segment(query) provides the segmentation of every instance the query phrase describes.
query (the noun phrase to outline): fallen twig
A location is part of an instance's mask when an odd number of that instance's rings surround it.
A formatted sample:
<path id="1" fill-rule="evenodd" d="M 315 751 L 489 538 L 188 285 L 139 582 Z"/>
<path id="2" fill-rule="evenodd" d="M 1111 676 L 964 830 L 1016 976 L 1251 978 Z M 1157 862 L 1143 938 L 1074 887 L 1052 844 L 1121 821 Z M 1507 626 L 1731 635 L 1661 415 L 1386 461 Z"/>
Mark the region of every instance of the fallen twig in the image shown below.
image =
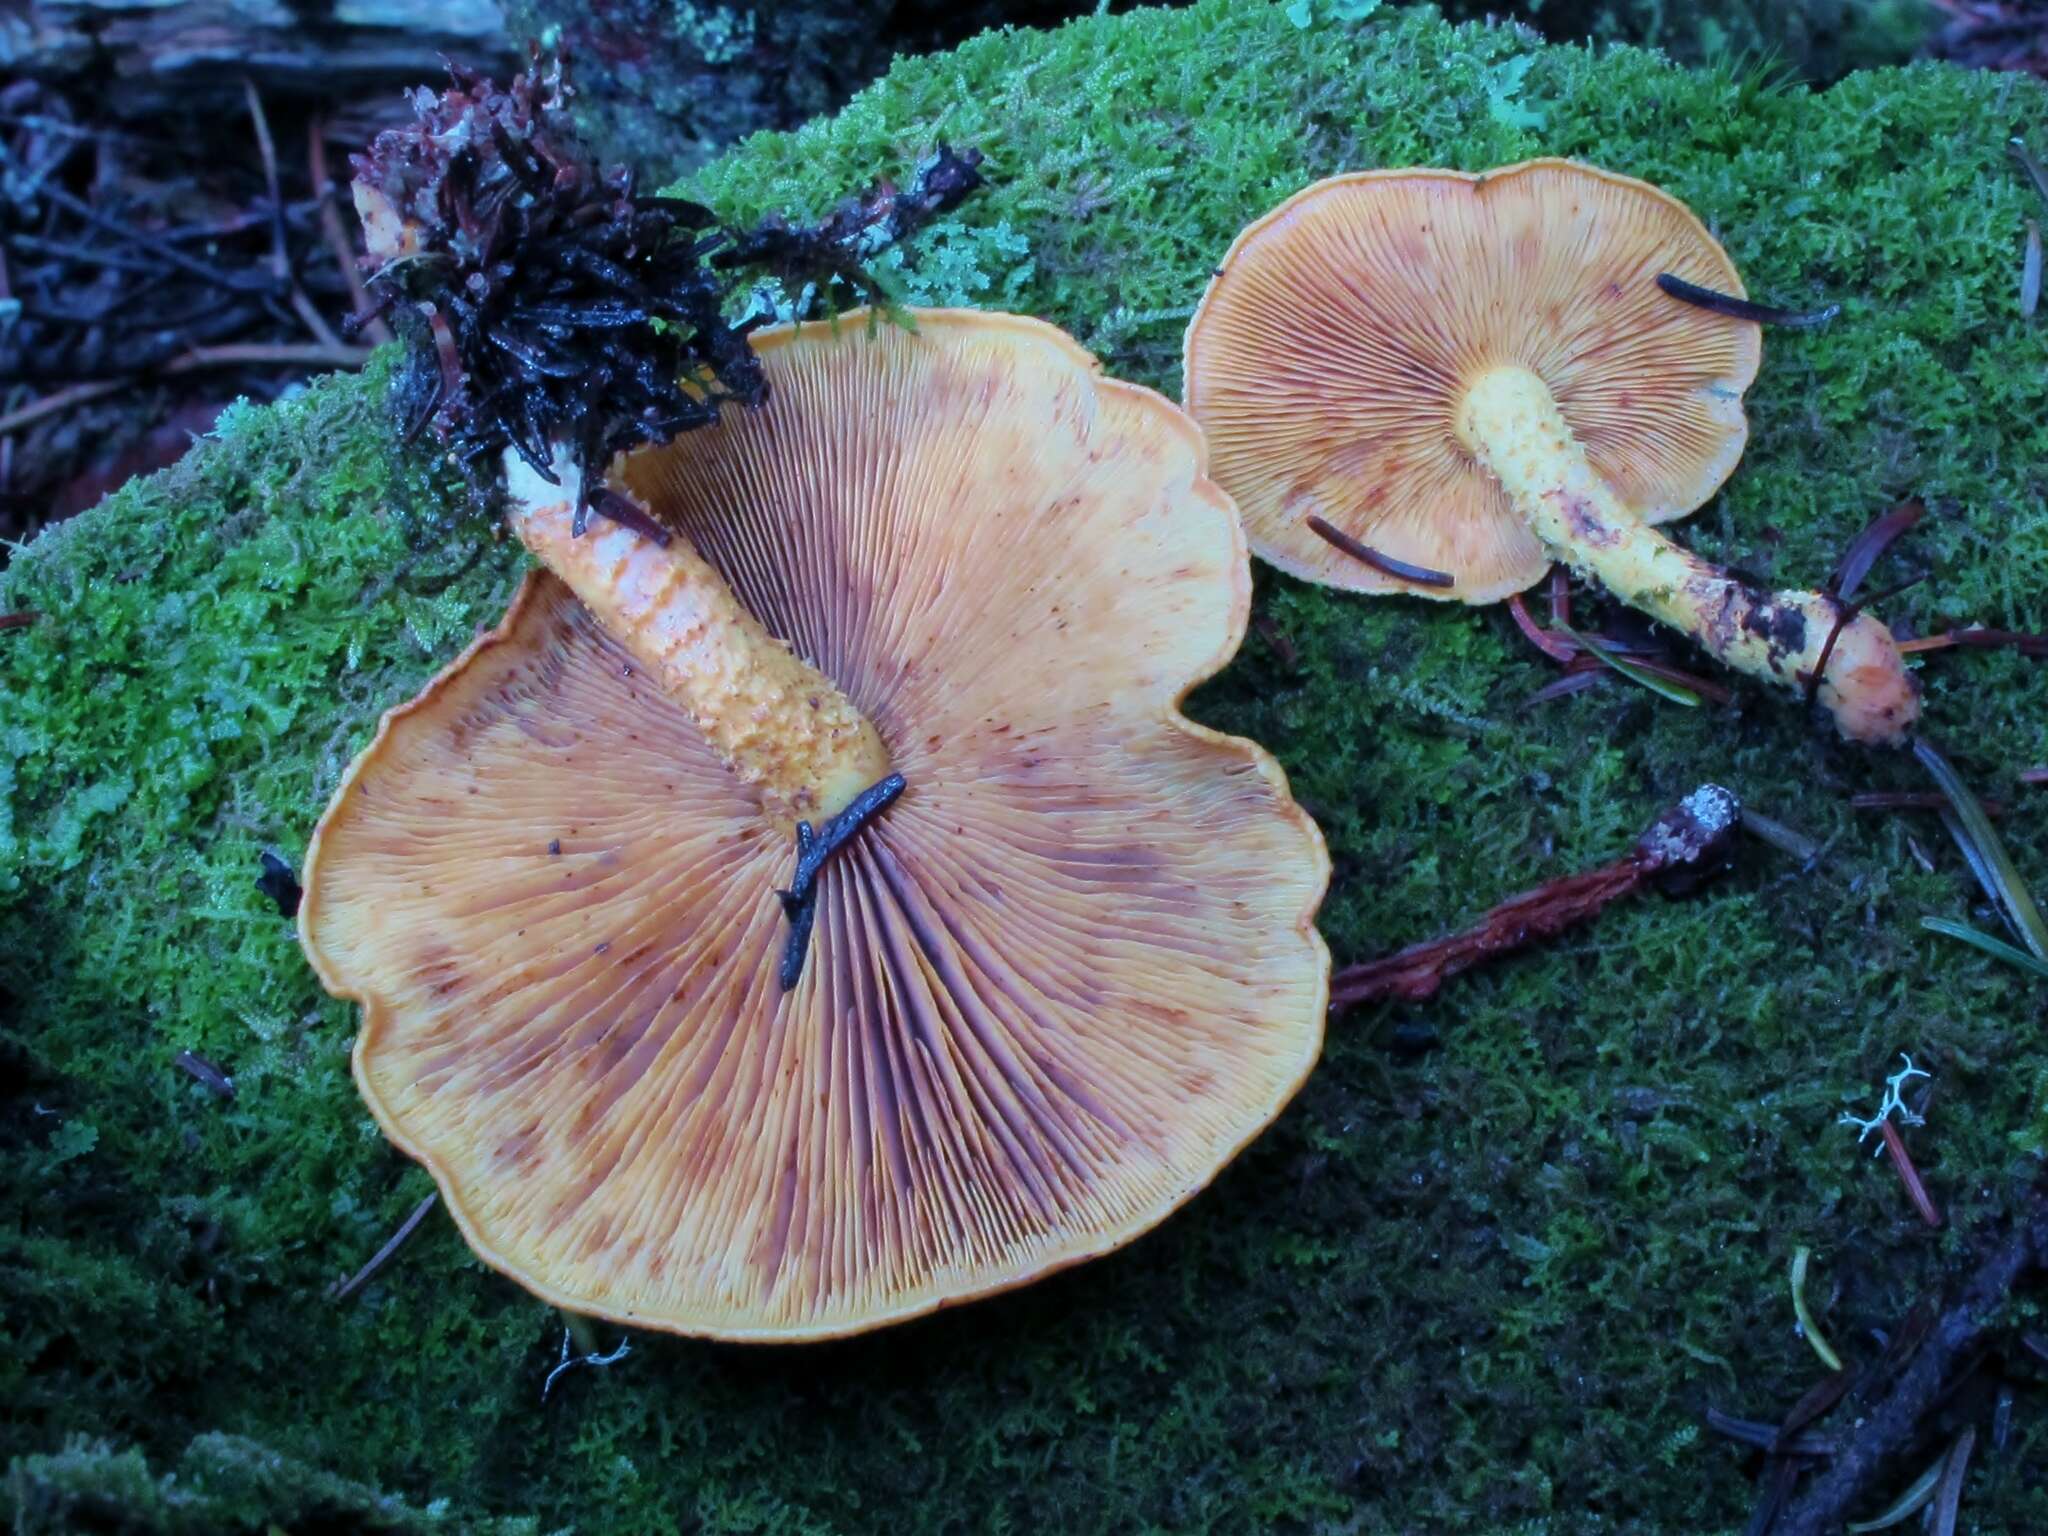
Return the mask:
<path id="1" fill-rule="evenodd" d="M 1336 1008 L 1389 997 L 1412 1001 L 1431 996 L 1447 978 L 1498 954 L 1551 937 L 1597 914 L 1601 909 L 1658 876 L 1709 874 L 1720 864 L 1740 810 L 1735 795 L 1711 783 L 1700 787 L 1660 816 L 1626 857 L 1591 871 L 1557 879 L 1494 907 L 1476 925 L 1451 935 L 1408 947 L 1395 954 L 1344 968 L 1332 978 L 1331 1007 Z"/>
<path id="2" fill-rule="evenodd" d="M 118 380 L 94 380 L 77 383 L 56 391 L 0 417 L 0 436 L 9 435 L 51 415 L 85 404 L 119 390 L 128 381 Z"/>
<path id="3" fill-rule="evenodd" d="M 1849 1509 L 1912 1441 L 1921 1420 L 1952 1383 L 1958 1367 L 1972 1361 L 1987 1343 L 2006 1297 L 2020 1277 L 2048 1259 L 2048 1195 L 2036 1189 L 2025 1200 L 2012 1230 L 1984 1260 L 1952 1306 L 1942 1313 L 1883 1399 L 1872 1406 L 1829 1464 L 1787 1514 L 1776 1536 L 1833 1536 Z"/>
<path id="4" fill-rule="evenodd" d="M 231 1102 L 237 1096 L 233 1079 L 216 1064 L 192 1051 L 186 1049 L 173 1058 L 174 1064 L 192 1076 L 218 1097 Z"/>
<path id="5" fill-rule="evenodd" d="M 1958 647 L 1978 649 L 2011 649 L 2030 657 L 2048 657 L 2048 634 L 2021 632 L 1977 626 L 1899 642 L 1899 648 L 1902 654 L 1918 654 Z"/>
<path id="6" fill-rule="evenodd" d="M 359 367 L 369 356 L 370 348 L 340 345 L 242 343 L 194 348 L 164 364 L 158 372 L 174 375 L 215 367 L 249 364 L 283 364 L 341 368 Z"/>
<path id="7" fill-rule="evenodd" d="M 1931 792 L 1860 792 L 1851 796 L 1850 803 L 1853 809 L 1872 811 L 1923 810 L 1941 811 L 1951 804 L 1945 796 Z M 2003 802 L 1987 797 L 1979 800 L 1987 816 L 1998 817 L 2005 815 L 2006 807 Z"/>
<path id="8" fill-rule="evenodd" d="M 329 1300 L 337 1301 L 345 1299 L 373 1277 L 397 1252 L 411 1236 L 438 1200 L 438 1194 L 429 1194 L 414 1209 L 395 1233 L 354 1275 L 330 1288 Z"/>
<path id="9" fill-rule="evenodd" d="M 340 214 L 327 161 L 325 118 L 315 114 L 309 125 L 309 158 L 312 190 L 316 201 L 323 238 L 334 255 L 351 299 L 352 315 L 361 316 L 360 332 L 379 345 L 393 340 L 393 333 L 383 317 L 375 313 Z"/>

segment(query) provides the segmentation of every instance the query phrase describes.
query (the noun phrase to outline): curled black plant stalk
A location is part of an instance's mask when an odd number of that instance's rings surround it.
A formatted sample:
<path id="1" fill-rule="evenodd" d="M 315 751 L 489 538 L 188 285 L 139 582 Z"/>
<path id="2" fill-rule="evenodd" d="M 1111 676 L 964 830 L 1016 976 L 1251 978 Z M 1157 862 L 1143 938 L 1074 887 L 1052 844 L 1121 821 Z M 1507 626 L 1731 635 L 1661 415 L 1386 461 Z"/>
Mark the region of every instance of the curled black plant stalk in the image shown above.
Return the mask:
<path id="1" fill-rule="evenodd" d="M 905 191 L 879 184 L 814 227 L 769 220 L 749 232 L 722 226 L 710 210 L 686 199 L 636 195 L 630 170 L 601 168 L 576 140 L 562 109 L 571 94 L 557 60 L 535 68 L 503 89 L 453 64 L 448 91 L 415 93 L 416 123 L 381 134 L 355 162 L 357 198 L 378 270 L 369 281 L 376 312 L 389 315 L 408 348 L 396 399 L 408 440 L 430 425 L 449 447 L 479 501 L 494 500 L 507 448 L 553 484 L 556 450 L 565 450 L 582 473 L 577 532 L 595 503 L 612 454 L 715 421 L 725 403 L 759 404 L 768 385 L 745 337 L 764 317 L 731 318 L 733 289 L 749 277 L 775 277 L 791 292 L 812 288 L 828 306 L 885 299 L 863 262 L 955 205 L 980 184 L 979 153 L 938 147 Z"/>

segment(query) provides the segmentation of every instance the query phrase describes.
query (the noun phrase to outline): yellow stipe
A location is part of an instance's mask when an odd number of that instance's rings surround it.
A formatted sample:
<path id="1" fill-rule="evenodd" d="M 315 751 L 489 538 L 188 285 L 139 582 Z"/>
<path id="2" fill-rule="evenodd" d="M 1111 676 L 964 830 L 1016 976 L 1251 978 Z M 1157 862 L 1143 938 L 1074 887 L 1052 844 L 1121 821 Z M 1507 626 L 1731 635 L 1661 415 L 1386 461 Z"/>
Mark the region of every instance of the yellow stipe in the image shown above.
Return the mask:
<path id="1" fill-rule="evenodd" d="M 1790 688 L 1804 689 L 1836 624 L 1837 606 L 1820 592 L 1761 591 L 1745 585 L 1666 538 L 1624 503 L 1590 465 L 1543 380 L 1525 368 L 1504 365 L 1479 375 L 1462 397 L 1455 426 L 1462 443 L 1497 479 L 1529 526 L 1553 557 L 1598 580 L 1625 603 L 1687 634 L 1729 666 Z M 1846 737 L 1871 744 L 1903 740 L 1919 713 L 1916 692 L 1888 628 L 1868 615 L 1858 615 L 1837 634 L 1818 693 Z"/>
<path id="2" fill-rule="evenodd" d="M 521 461 L 508 454 L 509 523 L 528 548 L 566 583 L 603 626 L 658 681 L 739 779 L 759 788 L 764 813 L 790 834 L 799 820 L 821 821 L 845 808 L 860 792 L 891 772 L 890 758 L 873 726 L 832 682 L 767 631 L 741 604 L 721 575 L 680 534 L 664 547 L 618 524 L 594 515 L 581 538 L 571 532 L 578 476 L 565 457 L 552 466 L 563 484 L 551 487 Z"/>

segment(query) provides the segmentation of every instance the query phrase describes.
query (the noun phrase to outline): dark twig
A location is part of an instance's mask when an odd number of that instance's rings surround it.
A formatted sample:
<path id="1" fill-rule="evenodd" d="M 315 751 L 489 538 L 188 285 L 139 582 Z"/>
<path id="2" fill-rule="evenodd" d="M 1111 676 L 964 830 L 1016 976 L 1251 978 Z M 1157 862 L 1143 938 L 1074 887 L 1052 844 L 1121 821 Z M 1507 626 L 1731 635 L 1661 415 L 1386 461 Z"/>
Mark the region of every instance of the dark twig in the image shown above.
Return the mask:
<path id="1" fill-rule="evenodd" d="M 1850 804 L 1854 809 L 1872 811 L 1924 810 L 1942 811 L 1950 806 L 1946 796 L 1932 792 L 1860 792 L 1851 796 Z M 1981 798 L 1979 802 L 1988 816 L 1997 817 L 2005 815 L 2006 808 L 2003 802 L 1990 798 Z"/>
<path id="2" fill-rule="evenodd" d="M 1702 1416 L 1710 1429 L 1742 1444 L 1777 1454 L 1823 1458 L 1833 1456 L 1839 1448 L 1839 1437 L 1811 1431 L 1800 1433 L 1780 1443 L 1780 1426 L 1760 1421 L 1740 1418 L 1709 1406 Z"/>
<path id="3" fill-rule="evenodd" d="M 233 1079 L 216 1064 L 192 1051 L 180 1051 L 173 1059 L 174 1064 L 192 1076 L 218 1097 L 230 1102 L 237 1096 Z"/>
<path id="4" fill-rule="evenodd" d="M 1873 519 L 1846 547 L 1828 588 L 1831 594 L 1843 602 L 1852 600 L 1868 571 L 1889 546 L 1918 523 L 1924 515 L 1924 506 L 1916 500 L 1907 500 Z"/>
<path id="5" fill-rule="evenodd" d="M 1305 520 L 1308 527 L 1320 537 L 1344 553 L 1387 575 L 1422 586 L 1445 589 L 1455 586 L 1455 577 L 1450 573 L 1413 565 L 1382 553 L 1336 528 L 1320 516 L 1311 514 Z"/>
<path id="6" fill-rule="evenodd" d="M 24 628 L 38 621 L 42 615 L 36 610 L 19 610 L 14 612 L 0 613 L 0 631 Z"/>
<path id="7" fill-rule="evenodd" d="M 1676 878 L 1682 885 L 1714 872 L 1722 862 L 1741 807 L 1732 793 L 1712 784 L 1701 786 L 1657 819 L 1625 858 L 1591 871 L 1558 879 L 1497 905 L 1471 928 L 1340 970 L 1332 979 L 1331 1005 L 1334 1009 L 1385 998 L 1418 1000 L 1432 995 L 1446 979 L 1496 955 L 1550 937 L 1587 920 L 1614 901 L 1632 893 L 1654 877 Z"/>
<path id="8" fill-rule="evenodd" d="M 1800 312 L 1762 304 L 1696 285 L 1667 272 L 1657 275 L 1656 283 L 1665 293 L 1684 302 L 1738 319 L 1790 328 L 1814 328 L 1825 324 L 1840 315 L 1841 305 L 1832 303 L 1812 311 Z"/>
<path id="9" fill-rule="evenodd" d="M 394 1234 L 353 1276 L 329 1289 L 329 1299 L 335 1301 L 346 1299 L 376 1274 L 399 1250 L 412 1235 L 436 1203 L 438 1194 L 429 1194 L 414 1209 Z"/>
<path id="10" fill-rule="evenodd" d="M 861 793 L 850 805 L 815 829 L 809 821 L 799 821 L 796 834 L 796 866 L 789 888 L 776 892 L 791 926 L 779 972 L 779 982 L 784 991 L 792 990 L 800 979 L 815 915 L 817 877 L 828 859 L 851 840 L 861 827 L 895 802 L 907 785 L 902 775 L 892 773 Z"/>
<path id="11" fill-rule="evenodd" d="M 2005 1300 L 2018 1279 L 2048 1258 L 2048 1195 L 2036 1190 L 2025 1199 L 2011 1233 L 1988 1254 L 1953 1305 L 1942 1313 L 1883 1399 L 1872 1406 L 1832 1461 L 1787 1514 L 1776 1536 L 1834 1536 L 1850 1509 L 1911 1443 L 1927 1411 L 1946 1394 L 1960 1367 L 1973 1361 L 1989 1342 Z"/>

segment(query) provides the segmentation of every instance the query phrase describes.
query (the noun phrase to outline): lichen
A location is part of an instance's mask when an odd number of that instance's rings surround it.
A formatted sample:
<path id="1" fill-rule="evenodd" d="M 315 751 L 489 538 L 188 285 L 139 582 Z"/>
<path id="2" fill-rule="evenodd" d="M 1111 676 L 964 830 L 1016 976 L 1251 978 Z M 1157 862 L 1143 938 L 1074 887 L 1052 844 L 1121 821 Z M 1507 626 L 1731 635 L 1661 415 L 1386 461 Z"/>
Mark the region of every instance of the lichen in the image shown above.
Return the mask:
<path id="1" fill-rule="evenodd" d="M 2021 973 L 1918 928 L 1922 914 L 1968 915 L 1976 894 L 1937 824 L 1850 812 L 1854 788 L 1924 788 L 1908 759 L 1839 747 L 1778 698 L 1746 693 L 1739 714 L 1683 709 L 1622 683 L 1526 708 L 1551 673 L 1500 613 L 1339 596 L 1259 573 L 1258 630 L 1193 710 L 1274 748 L 1329 837 L 1338 873 L 1323 925 L 1340 962 L 1423 938 L 1546 876 L 1620 855 L 1659 808 L 1710 779 L 1826 844 L 1811 869 L 1756 843 L 1704 893 L 1619 907 L 1556 945 L 1451 981 L 1430 1005 L 1349 1014 L 1296 1106 L 1201 1198 L 1134 1248 L 1017 1294 L 840 1346 L 761 1353 L 655 1338 L 538 1396 L 561 1339 L 557 1315 L 478 1264 L 441 1217 L 347 1303 L 326 1300 L 430 1188 L 372 1129 L 347 1077 L 350 1010 L 322 996 L 274 904 L 254 886 L 262 848 L 294 861 L 350 753 L 505 600 L 518 563 L 432 465 L 391 455 L 384 366 L 233 417 L 184 461 L 16 554 L 0 602 L 45 616 L 0 636 L 0 1320 L 0 1452 L 31 1480 L 79 1434 L 104 1444 L 107 1490 L 159 1484 L 201 1435 L 232 1435 L 415 1508 L 604 1532 L 1382 1529 L 1737 1530 L 1750 1500 L 1741 1454 L 1694 1427 L 1707 1403 L 1770 1418 L 1815 1377 L 1783 1280 L 1794 1247 L 1815 1249 L 1807 1300 L 1848 1355 L 1967 1265 L 1967 1237 L 2048 1154 L 2039 994 Z M 1180 332 L 1213 262 L 1240 225 L 1312 178 L 1346 167 L 1577 155 L 1671 188 L 1716 229 L 1758 297 L 1846 307 L 1825 331 L 1768 336 L 1743 467 L 1680 535 L 1717 560 L 1790 582 L 1819 579 L 1865 519 L 1911 492 L 1931 514 L 1871 585 L 1925 564 L 1935 574 L 1884 612 L 1926 630 L 1956 621 L 2048 628 L 2048 333 L 2017 312 L 2024 220 L 2040 213 L 2003 140 L 2048 131 L 2048 93 L 2033 82 L 1926 66 L 1854 76 L 1821 93 L 1381 9 L 1357 23 L 1234 0 L 979 40 L 898 68 L 830 121 L 746 143 L 684 188 L 735 219 L 810 213 L 944 140 L 986 148 L 995 176 L 922 269 L 931 301 L 1012 304 L 1091 337 L 1114 373 L 1176 391 Z M 2048 836 L 2012 772 L 2048 759 L 2038 662 L 1950 652 L 1925 663 L 1927 727 L 1979 788 L 2016 804 L 2003 829 L 2018 867 L 2048 885 Z M 1868 1104 L 1903 1049 L 1936 1074 L 1931 1118 L 1907 1134 L 1951 1225 L 1930 1233 L 1836 1115 Z M 1975 1530 L 2018 1533 L 2048 1522 L 2048 1418 L 2032 1412 L 1967 1490 Z M 234 1074 L 231 1103 L 171 1065 L 188 1048 Z M 137 1490 L 132 1528 L 177 1529 Z M 244 1501 L 216 1529 L 263 1529 Z"/>

